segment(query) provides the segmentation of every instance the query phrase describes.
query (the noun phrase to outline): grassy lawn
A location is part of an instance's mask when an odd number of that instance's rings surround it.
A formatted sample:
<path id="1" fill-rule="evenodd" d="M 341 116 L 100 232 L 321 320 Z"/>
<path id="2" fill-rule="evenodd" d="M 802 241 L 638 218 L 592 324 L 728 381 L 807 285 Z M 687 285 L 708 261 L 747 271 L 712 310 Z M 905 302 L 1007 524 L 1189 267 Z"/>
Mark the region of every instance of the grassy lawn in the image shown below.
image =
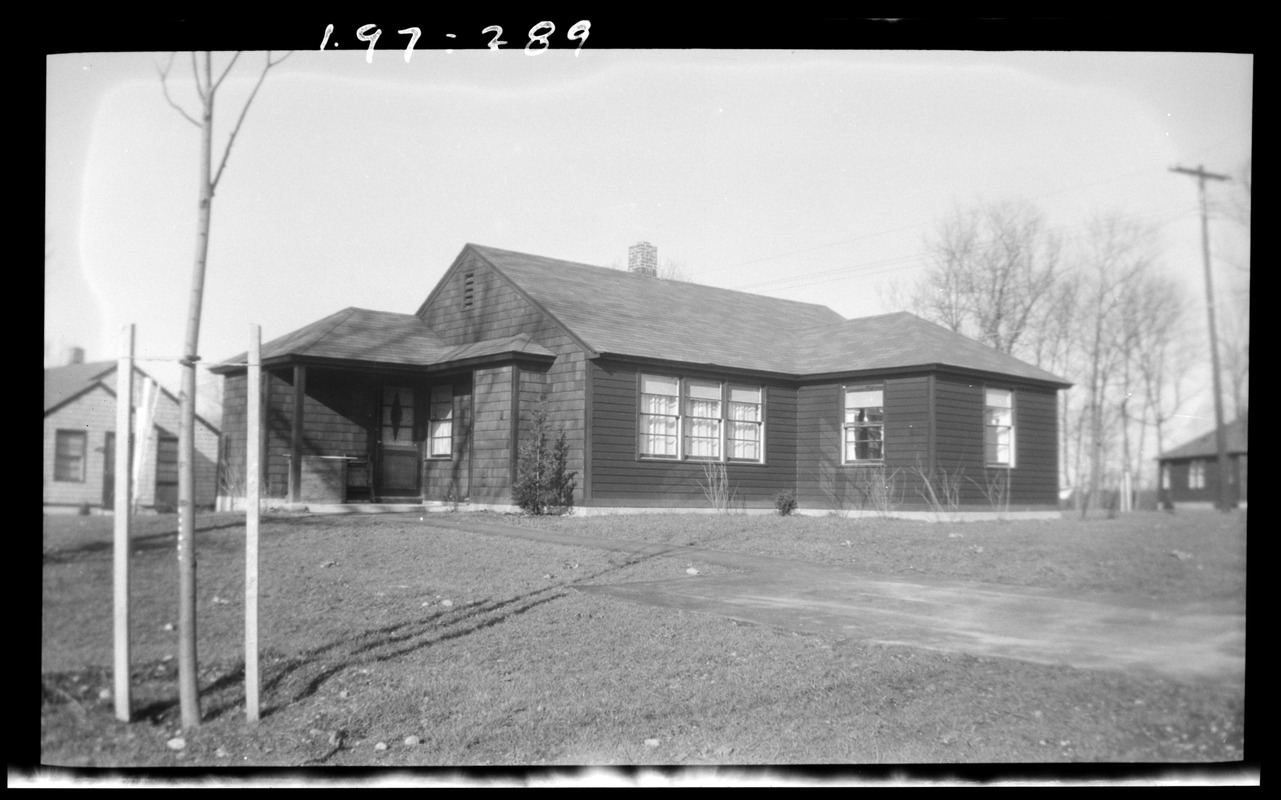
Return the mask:
<path id="1" fill-rule="evenodd" d="M 644 607 L 574 591 L 574 585 L 679 578 L 691 563 L 709 573 L 719 569 L 679 555 L 648 557 L 432 528 L 417 515 L 271 518 L 263 523 L 260 590 L 264 720 L 253 730 L 243 722 L 243 517 L 205 514 L 198 519 L 198 645 L 204 722 L 179 751 L 166 743 L 179 734 L 176 676 L 177 572 L 172 517 L 143 518 L 135 529 L 133 568 L 134 724 L 114 721 L 111 689 L 111 520 L 99 517 L 44 517 L 41 763 L 75 767 L 372 767 L 607 764 L 682 765 L 1142 762 L 1237 762 L 1244 757 L 1244 688 L 1193 684 L 792 634 L 708 615 Z M 1245 607 L 1245 523 L 1242 514 L 1135 514 L 1124 519 L 947 525 L 888 521 L 698 515 L 536 519 L 484 515 L 489 523 L 545 526 L 569 533 L 708 547 L 851 565 L 870 574 L 949 577 Z"/>

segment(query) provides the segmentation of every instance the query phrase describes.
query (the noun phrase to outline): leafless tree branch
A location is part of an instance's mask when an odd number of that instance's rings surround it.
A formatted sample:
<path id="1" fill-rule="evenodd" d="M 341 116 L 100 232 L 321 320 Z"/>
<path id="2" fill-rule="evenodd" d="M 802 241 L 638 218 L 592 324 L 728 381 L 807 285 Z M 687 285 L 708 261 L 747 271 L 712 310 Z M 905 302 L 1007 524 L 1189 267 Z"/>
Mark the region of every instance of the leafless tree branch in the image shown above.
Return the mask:
<path id="1" fill-rule="evenodd" d="M 249 97 L 242 108 L 236 123 L 230 135 L 218 168 L 211 182 L 211 190 L 215 190 L 225 168 L 236 137 L 244 121 L 248 110 L 265 79 L 269 70 L 283 61 L 293 52 L 291 51 L 280 58 L 273 61 L 271 57 L 271 51 L 267 51 L 266 61 L 262 71 Z"/>
<path id="2" fill-rule="evenodd" d="M 172 67 L 173 60 L 175 54 L 171 54 L 168 64 L 162 70 L 158 64 L 156 66 L 160 79 L 163 94 L 168 104 L 176 110 L 186 119 L 199 128 L 202 124 L 191 116 L 171 98 L 168 90 L 167 81 L 168 75 Z"/>

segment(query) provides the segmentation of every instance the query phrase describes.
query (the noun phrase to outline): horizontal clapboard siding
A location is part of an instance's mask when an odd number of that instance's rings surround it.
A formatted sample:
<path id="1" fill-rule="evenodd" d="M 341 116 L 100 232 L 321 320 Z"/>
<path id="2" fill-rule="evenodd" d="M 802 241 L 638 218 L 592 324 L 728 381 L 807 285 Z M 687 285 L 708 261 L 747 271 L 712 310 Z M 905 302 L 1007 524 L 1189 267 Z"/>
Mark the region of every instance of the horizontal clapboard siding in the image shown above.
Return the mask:
<path id="1" fill-rule="evenodd" d="M 929 376 L 920 375 L 890 378 L 882 381 L 863 378 L 851 381 L 804 385 L 799 388 L 798 427 L 798 499 L 802 508 L 833 511 L 878 510 L 884 497 L 891 504 L 901 508 L 911 508 L 920 504 L 920 472 L 928 468 L 930 435 Z M 844 400 L 844 386 L 854 384 L 882 383 L 884 393 L 884 463 L 879 465 L 842 464 Z"/>
<path id="2" fill-rule="evenodd" d="M 707 508 L 710 504 L 704 489 L 707 480 L 704 463 L 637 459 L 638 415 L 638 376 L 641 370 L 631 365 L 591 362 L 588 368 L 592 370 L 592 504 L 605 506 L 668 507 Z M 726 473 L 738 504 L 750 507 L 772 507 L 774 494 L 795 487 L 795 447 L 796 391 L 784 384 L 765 384 L 765 464 L 726 463 Z M 694 377 L 722 380 L 748 385 L 760 385 L 760 380 L 700 374 Z M 655 373 L 669 374 L 656 368 Z"/>
<path id="3" fill-rule="evenodd" d="M 1015 393 L 1016 465 L 1010 475 L 1010 502 L 1012 506 L 1041 505 L 1058 505 L 1058 420 L 1056 391 L 1017 387 Z"/>

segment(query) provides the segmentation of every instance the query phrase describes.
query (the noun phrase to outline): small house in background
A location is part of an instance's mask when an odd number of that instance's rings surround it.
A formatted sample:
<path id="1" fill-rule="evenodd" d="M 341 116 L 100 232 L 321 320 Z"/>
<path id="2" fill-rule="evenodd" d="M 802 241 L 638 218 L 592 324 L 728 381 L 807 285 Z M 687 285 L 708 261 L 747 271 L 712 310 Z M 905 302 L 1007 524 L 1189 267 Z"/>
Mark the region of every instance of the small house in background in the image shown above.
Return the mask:
<path id="1" fill-rule="evenodd" d="M 1219 498 L 1220 480 L 1216 436 L 1213 430 L 1195 439 L 1158 456 L 1161 504 L 1165 507 L 1216 505 Z M 1225 426 L 1228 468 L 1229 500 L 1233 505 L 1247 506 L 1248 454 L 1248 416 L 1243 416 Z"/>
<path id="2" fill-rule="evenodd" d="M 80 363 L 80 357 L 72 357 L 73 363 L 44 370 L 44 428 L 43 499 L 45 511 L 101 511 L 113 508 L 115 487 L 116 407 L 116 361 Z M 138 468 L 137 501 L 140 510 L 173 511 L 177 506 L 179 400 L 135 366 L 134 391 L 135 414 L 151 415 L 153 424 Z M 212 507 L 216 494 L 219 431 L 206 421 L 196 417 L 196 505 Z"/>
<path id="3" fill-rule="evenodd" d="M 922 513 L 941 506 L 953 511 L 1055 516 L 1058 512 L 1057 393 L 1068 381 L 908 313 L 848 320 L 825 306 L 658 278 L 656 248 L 641 242 L 631 250 L 627 271 L 468 244 L 414 314 L 347 308 L 262 345 L 263 487 L 283 507 L 372 502 L 511 510 L 519 449 L 537 409 L 567 435 L 570 468 L 578 474 L 574 506 L 582 513 L 709 508 L 708 483 L 719 472 L 736 508 L 772 510 L 778 493 L 794 492 L 802 513 Z M 228 474 L 243 474 L 247 410 L 245 354 L 210 368 L 225 377 L 223 423 Z"/>

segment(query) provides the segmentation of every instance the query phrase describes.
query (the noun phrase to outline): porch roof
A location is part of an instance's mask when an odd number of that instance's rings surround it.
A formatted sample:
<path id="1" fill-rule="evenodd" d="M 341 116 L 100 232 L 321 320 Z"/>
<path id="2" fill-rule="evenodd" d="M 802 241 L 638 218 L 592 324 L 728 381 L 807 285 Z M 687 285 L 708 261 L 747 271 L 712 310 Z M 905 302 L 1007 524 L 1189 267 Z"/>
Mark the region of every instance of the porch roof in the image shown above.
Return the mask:
<path id="1" fill-rule="evenodd" d="M 422 367 L 443 366 L 453 362 L 470 361 L 504 355 L 522 355 L 540 358 L 554 358 L 554 354 L 524 334 L 467 344 L 449 345 L 415 315 L 349 307 L 263 344 L 260 357 L 265 366 L 302 359 L 336 362 L 356 362 L 373 366 Z M 222 374 L 246 368 L 248 353 L 243 352 L 209 368 L 213 372 Z"/>

